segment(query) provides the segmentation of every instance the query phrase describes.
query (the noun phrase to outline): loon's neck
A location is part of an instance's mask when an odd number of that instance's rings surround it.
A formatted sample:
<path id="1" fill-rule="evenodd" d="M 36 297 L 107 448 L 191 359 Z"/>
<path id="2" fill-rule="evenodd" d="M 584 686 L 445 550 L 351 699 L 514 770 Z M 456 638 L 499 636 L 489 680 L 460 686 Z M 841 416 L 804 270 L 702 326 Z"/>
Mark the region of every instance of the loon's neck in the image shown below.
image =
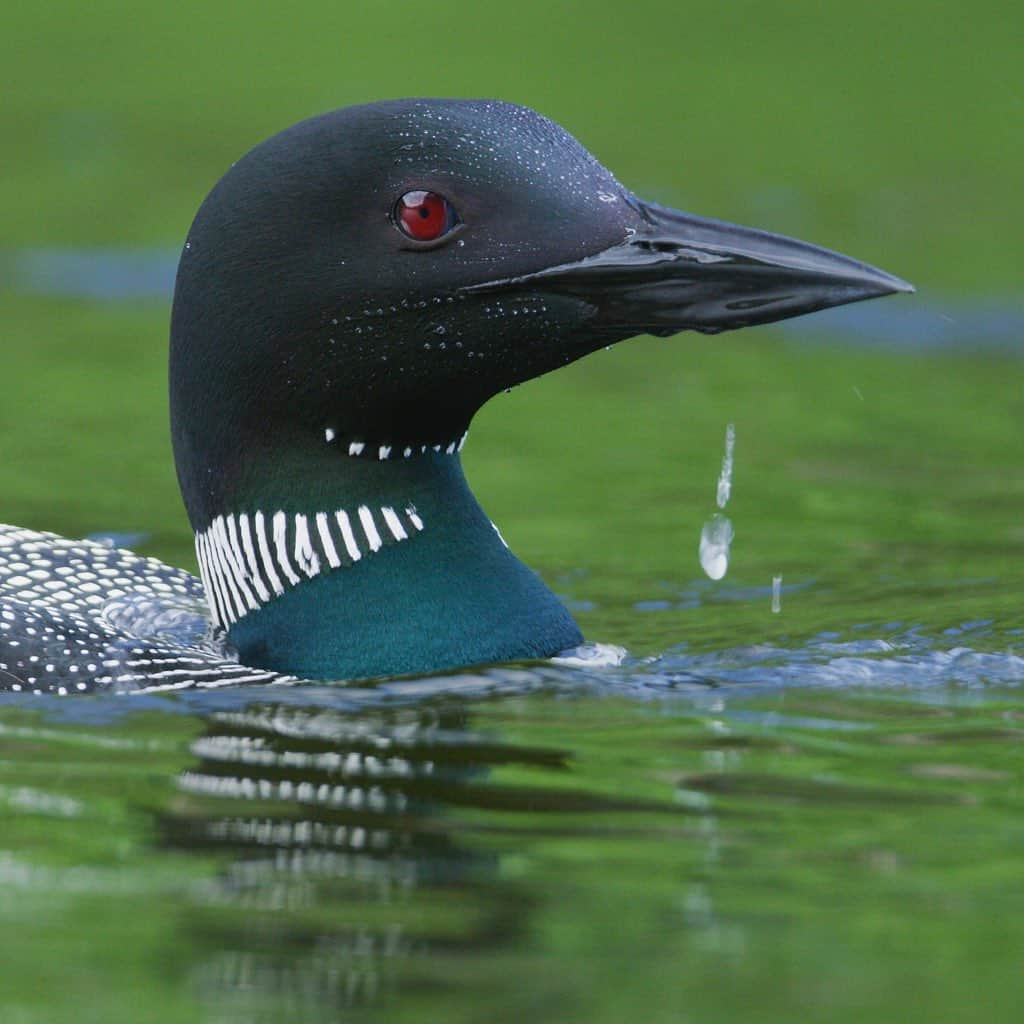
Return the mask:
<path id="1" fill-rule="evenodd" d="M 537 575 L 512 555 L 467 486 L 458 452 L 438 451 L 374 458 L 367 452 L 353 458 L 336 446 L 297 460 L 292 457 L 278 476 L 243 489 L 250 491 L 197 532 L 197 546 L 204 582 L 215 619 L 226 627 L 243 663 L 313 678 L 345 679 L 437 671 L 463 665 L 551 656 L 582 641 L 577 624 Z"/>

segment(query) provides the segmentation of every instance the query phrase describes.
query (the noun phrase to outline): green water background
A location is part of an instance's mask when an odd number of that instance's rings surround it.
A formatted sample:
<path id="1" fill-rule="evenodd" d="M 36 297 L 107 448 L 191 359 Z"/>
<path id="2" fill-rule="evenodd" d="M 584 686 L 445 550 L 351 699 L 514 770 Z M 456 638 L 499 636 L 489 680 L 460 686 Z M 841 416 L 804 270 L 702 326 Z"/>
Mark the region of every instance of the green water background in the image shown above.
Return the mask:
<path id="1" fill-rule="evenodd" d="M 406 772 L 371 766 L 367 749 L 404 749 L 420 781 L 387 783 L 402 807 L 326 809 L 275 788 L 257 797 L 217 796 L 182 783 L 183 773 L 218 777 L 230 761 L 194 745 L 228 726 L 199 702 L 125 716 L 122 701 L 85 700 L 70 711 L 20 701 L 0 705 L 0 1008 L 3 1021 L 861 1021 L 1016 1020 L 1024 970 L 1021 704 L 978 659 L 904 682 L 789 687 L 768 663 L 759 687 L 651 700 L 563 692 L 473 702 L 434 698 L 418 710 L 338 709 L 320 691 L 307 696 L 340 736 L 353 721 L 365 730 L 350 777 Z M 1019 307 L 1024 15 L 1014 4 L 12 5 L 4 12 L 0 242 L 4 248 L 179 245 L 200 198 L 239 153 L 286 124 L 332 106 L 402 95 L 498 96 L 531 105 L 563 123 L 639 194 L 693 211 L 783 231 L 853 254 L 913 281 L 938 318 L 952 299 L 1007 298 Z M 467 473 L 510 544 L 578 607 L 588 638 L 623 644 L 639 658 L 668 652 L 686 660 L 771 647 L 782 665 L 824 643 L 903 642 L 909 629 L 937 665 L 952 665 L 958 646 L 1001 660 L 1021 653 L 1024 487 L 1020 361 L 975 346 L 969 318 L 954 352 L 851 349 L 822 336 L 774 328 L 712 338 L 637 339 L 494 400 L 476 422 L 465 454 Z M 166 304 L 25 295 L 0 281 L 0 520 L 77 536 L 101 530 L 147 530 L 147 553 L 195 566 L 165 431 Z M 696 558 L 699 526 L 712 511 L 726 423 L 736 424 L 731 573 L 721 585 L 703 581 Z M 287 753 L 325 754 L 346 743 L 313 737 L 296 694 L 290 716 L 262 733 L 249 721 L 229 727 L 272 751 L 252 776 L 306 772 Z M 295 859 L 294 844 L 225 839 L 226 822 L 331 821 L 348 862 Z M 376 856 L 354 843 L 354 828 L 401 839 Z M 788 588 L 773 616 L 765 588 L 781 573 Z"/>

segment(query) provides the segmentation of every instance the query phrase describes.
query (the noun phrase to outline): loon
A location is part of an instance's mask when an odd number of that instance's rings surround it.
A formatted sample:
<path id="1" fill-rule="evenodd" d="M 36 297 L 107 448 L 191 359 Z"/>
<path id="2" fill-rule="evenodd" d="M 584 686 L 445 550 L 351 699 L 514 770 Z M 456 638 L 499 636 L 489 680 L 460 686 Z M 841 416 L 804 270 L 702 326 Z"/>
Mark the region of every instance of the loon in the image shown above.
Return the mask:
<path id="1" fill-rule="evenodd" d="M 201 578 L 115 547 L 0 526 L 0 689 L 44 693 L 147 690 L 298 678 L 346 680 L 434 672 L 463 666 L 554 656 L 583 642 L 577 623 L 541 579 L 514 556 L 467 486 L 459 457 L 473 415 L 493 395 L 633 335 L 736 329 L 913 288 L 896 277 L 848 257 L 783 236 L 686 214 L 638 199 L 564 129 L 529 109 L 502 101 L 411 99 L 351 107 L 304 120 L 258 145 L 229 169 L 200 207 L 181 252 L 172 307 L 169 368 L 171 431 L 179 484 L 194 533 Z"/>

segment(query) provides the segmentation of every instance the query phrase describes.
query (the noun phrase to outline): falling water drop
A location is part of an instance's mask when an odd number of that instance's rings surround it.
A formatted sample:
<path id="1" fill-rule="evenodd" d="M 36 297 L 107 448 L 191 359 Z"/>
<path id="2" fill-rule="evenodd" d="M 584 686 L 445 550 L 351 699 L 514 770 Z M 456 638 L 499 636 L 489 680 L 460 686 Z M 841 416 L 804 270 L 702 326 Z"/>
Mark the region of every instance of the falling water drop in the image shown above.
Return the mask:
<path id="1" fill-rule="evenodd" d="M 720 513 L 715 513 L 704 525 L 700 536 L 699 553 L 700 564 L 708 577 L 713 580 L 720 580 L 725 576 L 728 566 L 730 547 L 733 537 L 733 527 L 731 521 Z"/>
<path id="2" fill-rule="evenodd" d="M 701 533 L 699 547 L 699 561 L 706 575 L 713 580 L 722 579 L 727 572 L 731 545 L 734 535 L 733 527 L 729 518 L 718 512 L 704 523 Z M 716 502 L 720 510 L 724 509 L 730 498 L 735 438 L 735 427 L 730 422 L 726 429 L 724 454 L 716 492 Z"/>

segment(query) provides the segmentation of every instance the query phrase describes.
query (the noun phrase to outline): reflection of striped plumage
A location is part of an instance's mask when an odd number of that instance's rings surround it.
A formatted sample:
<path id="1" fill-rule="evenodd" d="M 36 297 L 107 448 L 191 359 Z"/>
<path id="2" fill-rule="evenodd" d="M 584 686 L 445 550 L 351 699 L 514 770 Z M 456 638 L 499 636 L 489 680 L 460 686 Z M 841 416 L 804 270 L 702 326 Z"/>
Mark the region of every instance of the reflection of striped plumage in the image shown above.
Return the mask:
<path id="1" fill-rule="evenodd" d="M 455 947 L 485 954 L 513 942 L 528 913 L 517 885 L 496 888 L 498 857 L 447 811 L 468 806 L 479 812 L 521 811 L 533 788 L 512 788 L 490 807 L 491 787 L 484 782 L 492 764 L 537 765 L 535 748 L 520 748 L 493 736 L 466 731 L 468 713 L 462 703 L 376 709 L 349 702 L 350 689 L 334 689 L 340 707 L 243 699 L 206 715 L 206 732 L 191 743 L 193 762 L 176 778 L 180 796 L 160 810 L 157 831 L 165 848 L 212 857 L 221 867 L 203 887 L 204 909 L 185 920 L 185 943 L 205 949 L 190 977 L 209 1015 L 221 1020 L 253 1020 L 252 1007 L 281 1009 L 275 1020 L 348 1020 L 347 1007 L 361 1007 L 372 1014 L 435 949 L 442 958 Z M 432 912 L 465 898 L 468 891 L 480 896 L 484 912 L 467 915 Z M 221 952 L 201 946 L 211 926 L 231 930 Z M 543 767 L 564 770 L 561 752 L 542 750 Z M 254 918 L 268 925 L 254 929 Z"/>
<path id="2" fill-rule="evenodd" d="M 398 511 L 390 506 L 374 509 L 362 504 L 351 514 L 343 509 L 311 515 L 278 512 L 216 516 L 205 530 L 196 533 L 196 547 L 201 573 L 214 621 L 226 628 L 306 578 L 312 578 L 328 570 L 348 566 L 392 543 L 404 541 L 425 527 L 413 505 Z"/>

